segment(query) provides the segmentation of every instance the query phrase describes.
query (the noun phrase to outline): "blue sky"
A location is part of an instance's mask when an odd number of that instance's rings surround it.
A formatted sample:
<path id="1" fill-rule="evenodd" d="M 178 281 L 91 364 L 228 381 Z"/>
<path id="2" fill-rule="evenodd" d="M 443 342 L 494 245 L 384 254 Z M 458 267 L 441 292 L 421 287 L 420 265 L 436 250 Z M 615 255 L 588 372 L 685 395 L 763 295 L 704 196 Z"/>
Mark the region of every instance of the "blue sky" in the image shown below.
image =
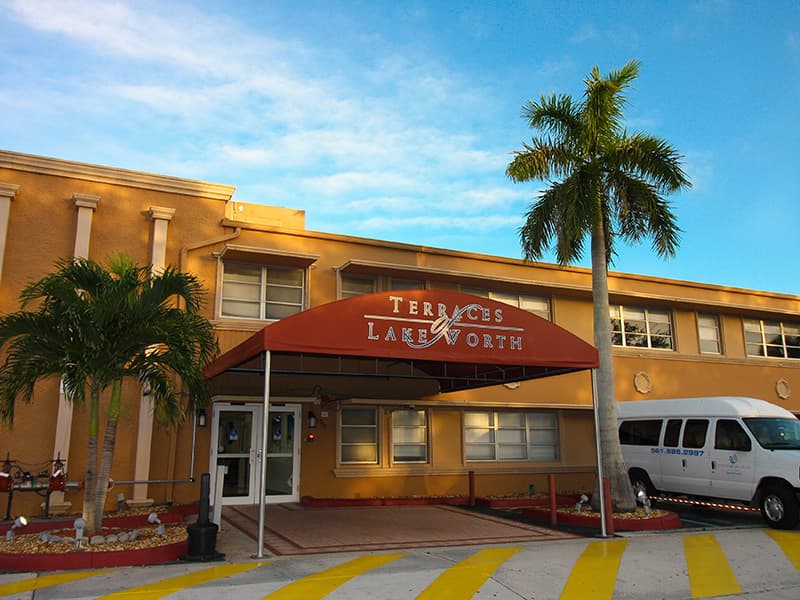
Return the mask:
<path id="1" fill-rule="evenodd" d="M 620 247 L 614 270 L 794 294 L 799 294 L 797 261 L 800 226 L 800 4 L 797 0 L 680 2 L 580 2 L 314 1 L 193 2 L 0 0 L 0 147 L 9 150 L 236 185 L 237 200 L 305 209 L 309 229 L 520 258 L 518 230 L 527 207 L 544 183 L 514 184 L 503 175 L 512 153 L 533 135 L 519 115 L 524 102 L 551 93 L 583 94 L 583 79 L 596 64 L 604 74 L 635 57 L 643 63 L 626 111 L 628 127 L 666 138 L 679 150 L 694 188 L 672 197 L 683 235 L 678 257 L 664 262 L 648 246 Z"/>

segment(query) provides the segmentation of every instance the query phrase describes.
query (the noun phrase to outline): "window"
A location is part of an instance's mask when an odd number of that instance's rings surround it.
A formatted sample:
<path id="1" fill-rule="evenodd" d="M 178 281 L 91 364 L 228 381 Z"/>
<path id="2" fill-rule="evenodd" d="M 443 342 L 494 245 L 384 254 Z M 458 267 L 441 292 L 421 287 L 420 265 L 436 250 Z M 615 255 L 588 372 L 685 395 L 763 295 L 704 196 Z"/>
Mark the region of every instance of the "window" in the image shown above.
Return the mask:
<path id="1" fill-rule="evenodd" d="M 722 450 L 743 451 L 751 451 L 751 443 L 750 439 L 742 427 L 737 421 L 728 419 L 719 419 L 716 424 L 714 448 Z"/>
<path id="2" fill-rule="evenodd" d="M 663 446 L 668 447 L 675 447 L 679 446 L 680 432 L 682 424 L 682 419 L 668 419 L 666 427 Z"/>
<path id="3" fill-rule="evenodd" d="M 376 291 L 376 282 L 374 278 L 363 278 L 345 275 L 342 275 L 341 282 L 341 298 L 347 298 L 360 295 L 372 293 Z"/>
<path id="4" fill-rule="evenodd" d="M 537 315 L 545 319 L 550 320 L 550 302 L 548 298 L 529 295 L 498 292 L 462 287 L 461 291 L 465 293 L 487 298 L 517 307 Z"/>
<path id="5" fill-rule="evenodd" d="M 341 413 L 341 434 L 340 455 L 342 463 L 363 463 L 376 464 L 378 460 L 378 441 L 377 412 L 375 408 L 342 408 Z"/>
<path id="6" fill-rule="evenodd" d="M 389 285 L 389 289 L 394 291 L 411 290 L 422 290 L 426 289 L 426 284 L 424 280 L 409 280 L 396 278 L 392 278 Z"/>
<path id="7" fill-rule="evenodd" d="M 721 342 L 719 320 L 717 316 L 713 315 L 701 315 L 697 317 L 699 343 L 700 352 L 706 354 L 721 354 Z"/>
<path id="8" fill-rule="evenodd" d="M 669 311 L 621 306 L 610 306 L 610 314 L 612 329 L 612 343 L 616 346 L 673 350 L 673 341 L 671 316 Z"/>
<path id="9" fill-rule="evenodd" d="M 393 462 L 412 463 L 425 463 L 428 459 L 428 439 L 427 414 L 426 410 L 407 409 L 392 411 L 392 436 Z"/>
<path id="10" fill-rule="evenodd" d="M 619 439 L 621 444 L 631 445 L 652 446 L 658 446 L 659 442 L 662 423 L 661 419 L 653 420 L 640 420 L 624 421 L 619 428 Z"/>
<path id="11" fill-rule="evenodd" d="M 774 321 L 754 320 L 744 320 L 744 331 L 747 356 L 753 356 L 800 359 L 800 324 L 793 324 Z"/>
<path id="12" fill-rule="evenodd" d="M 280 319 L 299 312 L 303 309 L 304 289 L 304 270 L 293 268 L 282 268 L 236 263 L 224 263 L 221 313 L 223 317 L 255 319 Z"/>
<path id="13" fill-rule="evenodd" d="M 704 447 L 708 425 L 708 421 L 704 419 L 687 419 L 683 435 L 683 448 L 700 448 Z"/>
<path id="14" fill-rule="evenodd" d="M 466 411 L 464 415 L 464 436 L 467 461 L 495 461 L 518 460 L 552 461 L 558 458 L 558 425 L 556 413 L 544 412 L 492 411 Z"/>

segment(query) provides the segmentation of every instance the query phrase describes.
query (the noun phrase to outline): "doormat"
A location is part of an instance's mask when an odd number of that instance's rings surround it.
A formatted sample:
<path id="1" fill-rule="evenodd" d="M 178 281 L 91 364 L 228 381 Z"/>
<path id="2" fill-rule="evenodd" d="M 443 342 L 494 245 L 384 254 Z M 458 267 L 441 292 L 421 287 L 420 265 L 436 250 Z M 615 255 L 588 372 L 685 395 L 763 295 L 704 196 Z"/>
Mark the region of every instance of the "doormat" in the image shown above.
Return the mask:
<path id="1" fill-rule="evenodd" d="M 373 551 L 409 548 L 518 543 L 571 539 L 579 537 L 568 533 L 443 505 L 352 507 L 305 507 L 295 504 L 267 505 L 265 513 L 264 547 L 275 555 L 291 555 L 338 552 Z M 258 505 L 223 507 L 223 519 L 254 540 L 258 540 Z"/>

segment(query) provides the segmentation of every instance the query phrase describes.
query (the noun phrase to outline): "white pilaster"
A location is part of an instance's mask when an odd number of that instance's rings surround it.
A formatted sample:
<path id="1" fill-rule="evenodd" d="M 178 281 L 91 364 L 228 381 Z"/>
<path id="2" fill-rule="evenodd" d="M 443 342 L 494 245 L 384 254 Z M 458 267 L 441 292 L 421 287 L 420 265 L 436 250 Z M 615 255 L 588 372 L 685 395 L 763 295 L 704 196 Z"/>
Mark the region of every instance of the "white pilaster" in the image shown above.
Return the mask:
<path id="1" fill-rule="evenodd" d="M 73 193 L 73 202 L 78 212 L 73 256 L 80 258 L 88 258 L 90 238 L 93 214 L 100 202 L 100 197 L 92 195 Z M 69 450 L 71 438 L 71 429 L 73 413 L 73 407 L 66 399 L 62 386 L 59 386 L 59 404 L 54 444 L 53 457 L 59 457 L 67 463 L 67 472 L 74 471 L 74 466 L 69 463 Z M 50 509 L 53 514 L 65 512 L 71 507 L 71 503 L 64 500 L 64 493 L 58 491 L 52 493 L 50 497 Z"/>
<path id="2" fill-rule="evenodd" d="M 153 408 L 152 397 L 143 393 L 141 399 L 137 437 L 135 472 L 134 480 L 143 481 L 149 479 L 149 468 L 151 457 L 152 434 L 153 428 Z M 151 207 L 148 214 L 153 223 L 153 230 L 151 252 L 151 269 L 153 274 L 158 274 L 164 271 L 166 263 L 166 252 L 168 225 L 175 212 L 174 208 Z M 131 505 L 144 504 L 152 504 L 153 500 L 148 497 L 148 485 L 143 483 L 134 484 L 132 499 L 127 502 Z"/>
<path id="3" fill-rule="evenodd" d="M 2 280 L 2 273 L 8 228 L 11 202 L 15 197 L 20 186 L 12 184 L 0 183 L 0 280 Z"/>

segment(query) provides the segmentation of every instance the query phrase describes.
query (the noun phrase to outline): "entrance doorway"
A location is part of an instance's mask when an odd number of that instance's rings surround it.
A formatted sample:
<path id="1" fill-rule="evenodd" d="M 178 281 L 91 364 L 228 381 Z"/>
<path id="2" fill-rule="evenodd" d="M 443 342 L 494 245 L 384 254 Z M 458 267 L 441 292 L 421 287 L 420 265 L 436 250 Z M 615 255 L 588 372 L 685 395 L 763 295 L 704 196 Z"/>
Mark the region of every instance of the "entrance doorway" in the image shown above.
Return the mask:
<path id="1" fill-rule="evenodd" d="M 223 482 L 222 495 L 223 505 L 258 504 L 258 486 L 261 464 L 263 406 L 259 404 L 238 404 L 216 403 L 213 408 L 211 446 L 212 479 L 216 476 L 217 466 L 222 466 L 227 470 Z M 300 405 L 271 405 L 269 409 L 267 435 L 267 474 L 265 482 L 266 503 L 295 502 L 299 500 L 300 459 Z"/>

